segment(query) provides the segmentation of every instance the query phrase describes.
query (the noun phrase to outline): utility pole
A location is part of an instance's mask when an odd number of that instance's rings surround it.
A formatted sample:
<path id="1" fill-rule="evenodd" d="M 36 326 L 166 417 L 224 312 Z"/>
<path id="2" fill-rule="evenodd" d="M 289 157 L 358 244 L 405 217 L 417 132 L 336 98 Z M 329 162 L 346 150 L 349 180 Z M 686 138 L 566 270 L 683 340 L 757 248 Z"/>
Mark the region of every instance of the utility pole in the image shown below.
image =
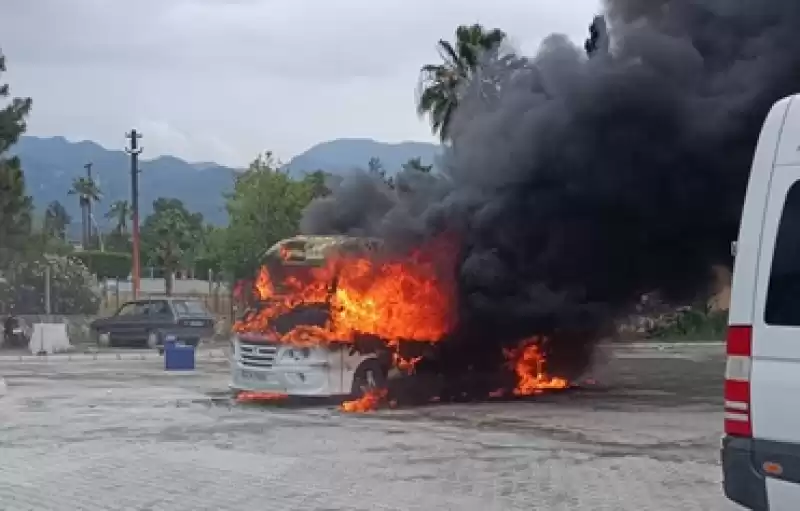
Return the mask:
<path id="1" fill-rule="evenodd" d="M 48 264 L 45 268 L 45 312 L 48 317 L 48 321 L 50 320 L 49 316 L 51 315 L 51 266 Z"/>
<path id="2" fill-rule="evenodd" d="M 134 300 L 138 298 L 140 286 L 140 263 L 139 216 L 138 163 L 138 156 L 142 152 L 142 148 L 138 146 L 138 140 L 143 136 L 133 128 L 126 136 L 130 141 L 130 147 L 126 147 L 125 151 L 131 156 L 131 199 L 133 217 L 132 220 L 132 243 L 133 247 L 132 262 L 132 283 Z"/>
<path id="3" fill-rule="evenodd" d="M 92 224 L 92 197 L 87 195 L 87 214 L 88 216 L 86 224 L 87 234 L 86 233 L 87 245 L 87 249 L 91 249 L 93 231 Z M 83 165 L 86 170 L 89 184 L 93 184 L 91 168 L 92 169 L 93 164 L 94 163 L 90 162 Z"/>

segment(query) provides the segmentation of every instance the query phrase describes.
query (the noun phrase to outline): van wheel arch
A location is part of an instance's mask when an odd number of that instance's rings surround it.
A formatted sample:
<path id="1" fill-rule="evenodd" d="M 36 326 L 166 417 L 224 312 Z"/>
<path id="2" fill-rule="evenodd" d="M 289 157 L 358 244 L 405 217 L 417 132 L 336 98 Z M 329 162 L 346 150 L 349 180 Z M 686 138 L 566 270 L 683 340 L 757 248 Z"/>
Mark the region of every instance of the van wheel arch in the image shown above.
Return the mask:
<path id="1" fill-rule="evenodd" d="M 388 380 L 388 373 L 379 361 L 375 358 L 368 358 L 360 363 L 354 375 L 350 397 L 352 399 L 357 399 L 363 396 L 367 391 L 386 387 Z"/>

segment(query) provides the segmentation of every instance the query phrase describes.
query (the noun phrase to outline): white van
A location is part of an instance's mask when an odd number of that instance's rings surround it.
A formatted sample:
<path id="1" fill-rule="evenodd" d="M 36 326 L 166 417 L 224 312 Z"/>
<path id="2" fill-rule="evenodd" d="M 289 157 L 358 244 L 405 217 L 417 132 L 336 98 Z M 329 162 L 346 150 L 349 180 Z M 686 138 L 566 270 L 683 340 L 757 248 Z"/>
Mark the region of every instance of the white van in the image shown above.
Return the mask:
<path id="1" fill-rule="evenodd" d="M 755 154 L 745 200 L 735 256 L 727 346 L 727 362 L 724 387 L 724 430 L 721 453 L 725 496 L 747 508 L 755 510 L 794 511 L 800 509 L 800 95 L 782 99 L 774 105 L 764 123 Z"/>
<path id="2" fill-rule="evenodd" d="M 332 397 L 357 398 L 369 390 L 385 387 L 392 359 L 384 344 L 379 343 L 367 351 L 360 351 L 355 344 L 337 343 L 321 343 L 317 346 L 296 346 L 275 341 L 265 332 L 244 330 L 231 338 L 231 378 L 229 386 L 234 392 L 261 392 L 301 397 Z M 303 281 L 311 275 L 314 268 L 325 265 L 328 258 L 344 251 L 356 253 L 375 250 L 378 245 L 378 240 L 345 236 L 296 236 L 277 243 L 265 253 L 264 263 L 273 277 L 276 297 L 282 295 L 281 280 L 288 277 Z M 268 328 L 285 332 L 298 324 L 321 325 L 328 319 L 327 307 L 297 308 L 272 321 Z M 335 293 L 337 277 L 335 273 L 330 275 L 327 291 L 331 296 Z M 256 304 L 244 315 L 257 314 L 260 306 L 268 306 L 269 302 Z"/>

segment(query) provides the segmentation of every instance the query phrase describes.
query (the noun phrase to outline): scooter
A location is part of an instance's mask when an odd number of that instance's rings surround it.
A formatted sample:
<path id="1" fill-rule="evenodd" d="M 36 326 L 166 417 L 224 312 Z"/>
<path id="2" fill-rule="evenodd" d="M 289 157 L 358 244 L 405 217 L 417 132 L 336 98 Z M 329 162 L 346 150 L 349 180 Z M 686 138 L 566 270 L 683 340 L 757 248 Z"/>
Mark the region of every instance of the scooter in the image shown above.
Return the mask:
<path id="1" fill-rule="evenodd" d="M 7 347 L 23 347 L 27 346 L 30 340 L 25 329 L 18 318 L 14 317 L 11 317 L 7 319 L 4 330 L 3 345 Z"/>

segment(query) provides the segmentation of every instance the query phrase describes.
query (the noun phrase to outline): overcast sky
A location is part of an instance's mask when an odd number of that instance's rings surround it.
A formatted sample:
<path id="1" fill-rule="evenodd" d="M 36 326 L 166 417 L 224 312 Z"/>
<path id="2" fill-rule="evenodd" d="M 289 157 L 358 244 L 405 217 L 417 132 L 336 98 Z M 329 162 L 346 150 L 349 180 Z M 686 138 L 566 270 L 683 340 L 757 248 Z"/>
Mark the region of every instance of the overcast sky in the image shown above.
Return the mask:
<path id="1" fill-rule="evenodd" d="M 209 161 L 242 166 L 261 150 L 269 149 L 285 160 L 319 142 L 340 137 L 369 137 L 384 141 L 432 140 L 427 124 L 416 116 L 414 98 L 419 66 L 437 62 L 436 41 L 442 37 L 450 40 L 456 25 L 476 22 L 504 29 L 523 52 L 533 53 L 544 36 L 558 31 L 582 42 L 600 0 L 136 0 L 0 0 L 0 47 L 6 55 L 9 71 L 3 78 L 11 83 L 13 93 L 35 99 L 28 134 L 43 136 L 62 135 L 72 140 L 91 139 L 108 148 L 122 148 L 124 133 L 133 126 L 143 132 L 146 157 L 169 153 L 193 161 Z"/>

